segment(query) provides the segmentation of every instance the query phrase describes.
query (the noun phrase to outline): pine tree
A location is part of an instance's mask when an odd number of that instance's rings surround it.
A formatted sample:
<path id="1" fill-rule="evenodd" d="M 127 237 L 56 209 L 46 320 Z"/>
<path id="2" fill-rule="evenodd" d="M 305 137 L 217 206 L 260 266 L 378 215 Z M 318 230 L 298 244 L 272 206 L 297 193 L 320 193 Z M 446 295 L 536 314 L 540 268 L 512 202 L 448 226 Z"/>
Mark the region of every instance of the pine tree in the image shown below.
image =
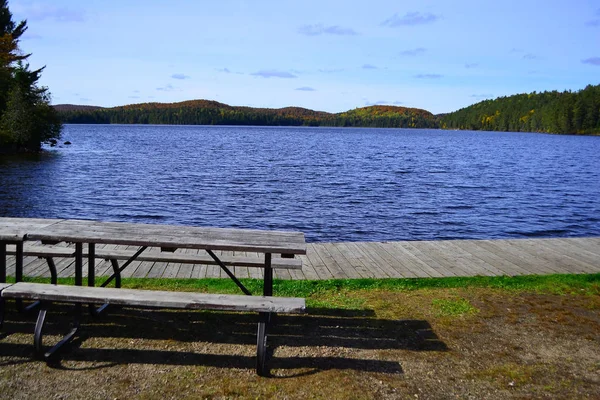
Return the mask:
<path id="1" fill-rule="evenodd" d="M 36 151 L 40 149 L 41 143 L 59 138 L 62 127 L 57 113 L 50 105 L 50 94 L 47 88 L 37 86 L 44 68 L 32 71 L 25 61 L 31 54 L 22 54 L 19 47 L 19 40 L 28 28 L 25 19 L 16 25 L 13 19 L 6 0 L 0 0 L 0 152 Z"/>

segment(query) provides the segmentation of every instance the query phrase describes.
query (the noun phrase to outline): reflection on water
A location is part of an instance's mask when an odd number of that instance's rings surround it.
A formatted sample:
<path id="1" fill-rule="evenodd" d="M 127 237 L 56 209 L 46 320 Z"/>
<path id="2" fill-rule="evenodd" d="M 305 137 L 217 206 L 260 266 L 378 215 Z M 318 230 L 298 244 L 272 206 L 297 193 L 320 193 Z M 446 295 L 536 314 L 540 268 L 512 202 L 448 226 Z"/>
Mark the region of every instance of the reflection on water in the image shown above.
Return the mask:
<path id="1" fill-rule="evenodd" d="M 0 216 L 83 218 L 120 221 L 270 229 L 304 230 L 309 241 L 383 240 L 571 236 L 600 235 L 600 169 L 598 165 L 600 138 L 516 133 L 464 132 L 426 130 L 194 126 L 68 125 L 63 136 L 74 145 L 49 149 L 41 155 L 21 157 L 0 157 Z"/>

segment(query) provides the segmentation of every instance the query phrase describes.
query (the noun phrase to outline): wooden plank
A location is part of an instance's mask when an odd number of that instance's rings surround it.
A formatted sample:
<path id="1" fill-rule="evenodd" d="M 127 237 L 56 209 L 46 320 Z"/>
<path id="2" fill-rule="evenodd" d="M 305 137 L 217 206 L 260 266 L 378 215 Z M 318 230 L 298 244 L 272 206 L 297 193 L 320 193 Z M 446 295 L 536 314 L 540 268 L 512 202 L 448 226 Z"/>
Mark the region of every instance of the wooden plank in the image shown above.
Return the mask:
<path id="1" fill-rule="evenodd" d="M 556 273 L 574 273 L 573 269 L 570 270 L 560 258 L 562 257 L 556 257 L 552 254 L 540 250 L 540 248 L 533 245 L 525 239 L 516 239 L 508 241 L 510 245 L 519 250 L 528 258 L 535 261 L 538 264 L 543 264 L 548 268 L 552 270 Z"/>
<path id="2" fill-rule="evenodd" d="M 26 283 L 18 283 L 2 290 L 2 297 L 7 298 L 78 303 L 107 304 L 147 307 L 193 309 L 210 309 L 228 311 L 248 311 L 286 313 L 305 313 L 305 300 L 301 298 L 267 297 L 259 296 L 232 295 L 212 294 L 189 292 L 177 292 L 91 287 Z"/>
<path id="3" fill-rule="evenodd" d="M 300 254 L 306 254 L 306 245 L 303 233 L 299 232 L 251 230 L 247 229 L 206 228 L 183 226 L 144 224 L 67 220 L 63 220 L 52 225 L 28 231 L 26 237 L 31 240 L 46 240 L 76 242 L 111 243 L 125 245 L 209 249 L 218 249 L 234 251 L 249 251 L 277 253 Z"/>
<path id="4" fill-rule="evenodd" d="M 580 246 L 575 243 L 582 243 L 578 241 L 574 243 L 572 239 L 552 239 L 552 245 L 555 246 L 563 251 L 571 257 L 574 257 L 588 264 L 593 267 L 596 271 L 600 270 L 600 254 L 590 251 L 584 246 Z"/>
<path id="5" fill-rule="evenodd" d="M 74 257 L 75 249 L 69 247 L 61 246 L 39 245 L 41 244 L 34 245 L 24 244 L 23 249 L 23 254 L 28 256 L 45 257 Z M 7 249 L 7 254 L 12 255 L 16 255 L 16 249 L 11 247 L 12 248 Z"/>
<path id="6" fill-rule="evenodd" d="M 467 252 L 493 266 L 498 271 L 497 274 L 510 276 L 523 275 L 528 273 L 527 270 L 491 252 L 480 246 L 478 240 L 455 240 L 454 244 Z"/>
<path id="7" fill-rule="evenodd" d="M 453 269 L 448 267 L 447 265 L 436 258 L 433 255 L 426 246 L 421 246 L 422 242 L 414 242 L 404 241 L 399 243 L 399 246 L 404 249 L 407 253 L 412 254 L 413 260 L 417 260 L 422 265 L 426 265 L 432 276 L 448 277 L 457 276 L 457 272 Z"/>
<path id="8" fill-rule="evenodd" d="M 403 278 L 402 274 L 391 265 L 397 261 L 390 261 L 389 254 L 383 254 L 378 246 L 372 242 L 363 242 L 361 243 L 356 243 L 359 250 L 376 265 L 379 269 L 384 271 L 385 275 L 391 278 Z"/>
<path id="9" fill-rule="evenodd" d="M 522 250 L 512 245 L 511 240 L 494 241 L 496 240 L 483 240 L 478 241 L 478 245 L 495 254 L 499 257 L 507 260 L 525 270 L 527 275 L 552 274 L 557 273 L 556 271 L 549 268 L 546 265 Z"/>
<path id="10" fill-rule="evenodd" d="M 315 280 L 319 280 L 319 275 L 306 255 L 295 256 L 300 259 L 302 265 L 302 269 L 296 272 L 301 273 L 302 277 L 298 279 Z"/>
<path id="11" fill-rule="evenodd" d="M 465 271 L 465 276 L 475 276 L 479 275 L 486 276 L 499 276 L 504 275 L 503 271 L 496 268 L 492 265 L 464 250 L 453 240 L 448 240 L 444 241 L 437 241 L 433 242 L 437 247 L 441 249 L 446 259 L 450 259 L 452 263 L 456 263 L 457 267 Z"/>
<path id="12" fill-rule="evenodd" d="M 563 251 L 559 243 L 550 243 L 548 239 L 534 240 L 536 239 L 524 239 L 519 242 L 530 249 L 532 253 L 541 259 L 544 259 L 551 263 L 555 264 L 562 269 L 574 273 L 592 273 L 597 272 L 593 265 L 591 265 L 584 261 L 580 261 L 577 253 L 570 250 Z"/>
<path id="13" fill-rule="evenodd" d="M 107 277 L 112 275 L 114 271 L 111 262 L 103 259 L 97 260 L 96 268 L 97 276 L 100 277 Z M 105 244 L 103 245 L 96 245 L 103 251 L 109 251 L 114 250 L 118 246 L 113 244 Z M 98 246 L 103 246 L 101 248 Z"/>
<path id="14" fill-rule="evenodd" d="M 600 244 L 596 244 L 592 241 L 580 239 L 568 239 L 552 239 L 552 245 L 556 244 L 566 251 L 569 255 L 576 254 L 588 263 L 596 266 L 600 265 Z"/>
<path id="15" fill-rule="evenodd" d="M 421 242 L 418 242 L 418 245 L 423 251 L 428 253 L 447 269 L 452 271 L 457 276 L 491 276 L 492 274 L 487 270 L 480 268 L 476 265 L 465 265 L 466 261 L 465 259 L 455 252 L 452 252 L 445 248 L 437 241 L 425 241 Z"/>
<path id="16" fill-rule="evenodd" d="M 136 261 L 159 261 L 184 264 L 195 264 L 218 265 L 203 249 L 200 254 L 196 249 L 181 249 L 173 253 L 165 252 L 160 252 L 156 250 L 148 250 L 137 257 Z M 231 251 L 220 252 L 219 259 L 226 265 L 231 266 L 256 267 L 260 268 L 264 267 L 264 256 L 248 257 L 241 255 L 236 255 Z M 98 250 L 96 256 L 99 258 L 126 260 L 133 256 L 136 248 L 133 250 L 125 250 L 121 249 L 109 249 L 105 251 Z M 290 259 L 278 257 L 272 258 L 272 267 L 279 269 L 301 269 L 302 265 L 299 259 Z M 83 255 L 88 255 L 85 251 Z"/>
<path id="17" fill-rule="evenodd" d="M 344 253 L 338 248 L 337 244 L 333 243 L 320 243 L 319 245 L 324 247 L 327 252 L 344 272 L 347 277 L 351 279 L 364 278 L 355 267 L 346 257 Z"/>
<path id="18" fill-rule="evenodd" d="M 0 292 L 4 289 L 9 287 L 14 284 L 11 283 L 0 283 Z"/>
<path id="19" fill-rule="evenodd" d="M 398 270 L 404 272 L 401 272 L 404 277 L 415 278 L 413 277 L 423 278 L 432 276 L 428 271 L 429 267 L 417 259 L 411 254 L 395 242 L 384 242 L 379 245 L 383 251 L 385 251 L 391 259 L 396 261 L 394 265 L 399 265 Z"/>
<path id="20" fill-rule="evenodd" d="M 346 242 L 345 245 L 352 257 L 363 265 L 370 273 L 368 274 L 375 278 L 389 278 L 390 276 L 378 263 L 366 254 L 361 248 L 359 242 Z"/>
<path id="21" fill-rule="evenodd" d="M 313 248 L 317 256 L 322 260 L 324 265 L 330 272 L 331 276 L 335 279 L 348 279 L 349 277 L 345 272 L 338 264 L 335 260 L 328 252 L 326 248 L 321 244 L 314 244 Z"/>
<path id="22" fill-rule="evenodd" d="M 316 250 L 317 244 L 311 243 L 307 245 L 307 257 L 312 265 L 319 276 L 319 279 L 333 279 L 334 276 L 327 267 L 323 261 L 319 256 Z"/>
<path id="23" fill-rule="evenodd" d="M 347 243 L 343 242 L 334 243 L 334 245 L 337 249 L 343 255 L 346 260 L 346 263 L 352 267 L 357 273 L 361 278 L 375 278 L 375 273 L 372 269 L 367 268 L 360 258 L 356 256 L 356 252 L 351 249 L 350 248 Z"/>
<path id="24" fill-rule="evenodd" d="M 375 248 L 379 250 L 380 255 L 384 260 L 390 264 L 391 268 L 393 268 L 400 277 L 405 278 L 414 278 L 427 275 L 415 268 L 410 268 L 408 264 L 401 258 L 394 256 L 394 248 L 387 242 L 373 242 L 372 244 Z"/>
<path id="25" fill-rule="evenodd" d="M 60 219 L 50 219 L 28 218 L 16 218 L 2 217 L 0 220 L 0 241 L 10 242 L 14 243 L 23 241 L 28 231 L 47 227 L 61 221 Z"/>

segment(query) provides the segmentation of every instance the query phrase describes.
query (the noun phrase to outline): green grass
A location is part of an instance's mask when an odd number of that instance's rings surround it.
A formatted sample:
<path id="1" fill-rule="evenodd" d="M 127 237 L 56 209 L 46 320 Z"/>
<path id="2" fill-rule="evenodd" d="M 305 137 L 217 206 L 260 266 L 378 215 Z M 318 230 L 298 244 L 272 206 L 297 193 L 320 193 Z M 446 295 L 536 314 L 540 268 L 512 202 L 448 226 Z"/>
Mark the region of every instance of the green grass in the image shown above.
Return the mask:
<path id="1" fill-rule="evenodd" d="M 433 299 L 432 304 L 436 316 L 441 317 L 458 317 L 468 315 L 476 314 L 479 310 L 472 305 L 467 299 L 461 298 L 455 299 Z"/>
<path id="2" fill-rule="evenodd" d="M 288 280 L 274 280 L 274 292 L 275 296 L 298 297 L 303 297 L 307 298 L 318 294 L 335 293 L 346 291 L 369 290 L 410 291 L 425 289 L 454 288 L 491 288 L 525 292 L 557 294 L 582 294 L 595 295 L 600 294 L 600 274 L 540 275 L 525 276 L 430 278 L 390 279 L 309 280 L 294 281 Z M 122 287 L 143 289 L 193 291 L 221 293 L 242 293 L 230 279 L 209 278 L 203 279 L 126 278 L 122 280 Z M 241 279 L 242 283 L 254 294 L 262 294 L 262 280 L 256 279 Z M 26 281 L 33 282 L 49 283 L 49 278 L 27 278 Z M 74 278 L 60 278 L 59 284 L 74 284 Z M 101 282 L 103 278 L 97 278 L 97 282 Z"/>

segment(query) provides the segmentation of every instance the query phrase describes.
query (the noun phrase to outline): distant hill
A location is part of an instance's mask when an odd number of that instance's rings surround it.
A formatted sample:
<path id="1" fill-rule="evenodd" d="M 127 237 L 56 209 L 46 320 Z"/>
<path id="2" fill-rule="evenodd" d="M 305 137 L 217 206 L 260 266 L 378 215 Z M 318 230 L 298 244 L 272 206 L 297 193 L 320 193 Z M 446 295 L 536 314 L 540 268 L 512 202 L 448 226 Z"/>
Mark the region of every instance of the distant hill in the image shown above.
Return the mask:
<path id="1" fill-rule="evenodd" d="M 276 109 L 233 106 L 209 100 L 191 100 L 177 103 L 141 103 L 109 108 L 63 104 L 54 106 L 64 123 L 119 124 L 175 124 L 198 125 L 254 125 L 277 126 L 328 126 L 373 127 L 424 128 L 439 128 L 438 120 L 432 113 L 421 109 L 391 106 L 373 106 L 356 109 L 340 113 L 330 113 L 297 107 L 288 107 Z"/>
<path id="2" fill-rule="evenodd" d="M 507 97 L 501 97 L 494 100 L 486 100 L 454 112 L 439 116 L 441 128 L 498 131 L 515 131 L 578 134 L 600 134 L 600 85 L 588 85 L 584 89 L 574 92 L 569 91 L 559 92 L 555 91 L 538 93 L 520 94 Z"/>
<path id="3" fill-rule="evenodd" d="M 62 112 L 74 111 L 91 110 L 103 109 L 103 107 L 95 106 L 84 105 L 62 104 L 58 104 L 60 105 L 55 105 L 53 106 L 57 111 Z"/>
<path id="4" fill-rule="evenodd" d="M 577 134 L 600 134 L 600 85 L 588 85 L 583 90 L 559 92 L 555 91 L 514 95 L 480 102 L 454 112 L 435 115 L 422 109 L 382 105 L 359 108 L 339 113 L 330 113 L 297 107 L 288 107 L 276 109 L 233 106 L 209 100 L 193 100 L 175 103 L 142 103 L 109 108 L 66 104 L 54 106 L 64 123 L 118 124 L 159 124 L 305 126 L 376 127 L 405 128 L 429 128 L 560 133 Z"/>

